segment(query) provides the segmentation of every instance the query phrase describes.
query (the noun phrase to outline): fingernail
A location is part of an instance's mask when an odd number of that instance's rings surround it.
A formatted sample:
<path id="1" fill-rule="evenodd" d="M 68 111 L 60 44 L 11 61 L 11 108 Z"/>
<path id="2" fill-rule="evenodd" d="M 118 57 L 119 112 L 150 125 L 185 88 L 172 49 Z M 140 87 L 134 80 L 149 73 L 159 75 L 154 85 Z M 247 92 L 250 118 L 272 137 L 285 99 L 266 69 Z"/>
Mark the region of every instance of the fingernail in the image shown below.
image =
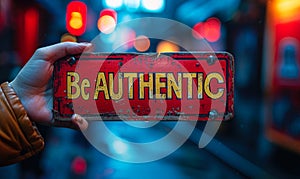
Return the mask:
<path id="1" fill-rule="evenodd" d="M 88 45 L 92 45 L 92 43 L 88 42 L 80 42 L 80 44 L 86 45 L 90 46 Z"/>
<path id="2" fill-rule="evenodd" d="M 81 130 L 86 130 L 88 127 L 88 123 L 84 118 L 77 114 L 74 114 L 72 117 L 72 121 L 74 121 L 78 126 Z"/>
<path id="3" fill-rule="evenodd" d="M 85 48 L 84 52 L 92 52 L 94 49 L 94 45 L 91 43 L 89 43 Z"/>

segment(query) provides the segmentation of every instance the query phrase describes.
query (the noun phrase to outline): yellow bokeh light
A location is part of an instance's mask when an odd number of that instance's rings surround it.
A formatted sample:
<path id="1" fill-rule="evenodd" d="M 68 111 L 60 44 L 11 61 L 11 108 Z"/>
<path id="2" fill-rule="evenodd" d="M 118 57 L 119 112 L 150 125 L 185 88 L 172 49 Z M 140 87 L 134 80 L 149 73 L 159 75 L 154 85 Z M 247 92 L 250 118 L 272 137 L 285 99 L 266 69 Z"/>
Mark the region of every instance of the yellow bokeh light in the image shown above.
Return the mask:
<path id="1" fill-rule="evenodd" d="M 134 44 L 134 46 L 137 51 L 144 52 L 148 50 L 150 46 L 150 42 L 149 38 L 143 35 L 139 36 L 135 39 Z"/>
<path id="2" fill-rule="evenodd" d="M 70 26 L 75 29 L 80 29 L 83 25 L 82 19 L 82 15 L 78 12 L 72 12 L 71 15 L 71 19 L 69 23 Z"/>
<path id="3" fill-rule="evenodd" d="M 116 26 L 116 22 L 114 18 L 108 15 L 103 15 L 105 16 L 100 17 L 97 24 L 98 28 L 102 33 L 109 34 L 113 32 Z"/>
<path id="4" fill-rule="evenodd" d="M 60 42 L 77 42 L 77 38 L 74 36 L 68 33 L 66 33 L 62 35 L 60 40 L 62 41 Z"/>
<path id="5" fill-rule="evenodd" d="M 156 53 L 169 52 L 176 52 L 180 50 L 178 46 L 175 44 L 171 42 L 167 41 L 163 41 L 159 43 L 156 50 L 158 52 Z"/>
<path id="6" fill-rule="evenodd" d="M 276 16 L 277 16 L 279 21 L 293 21 L 294 19 L 298 19 L 300 18 L 299 14 L 300 8 L 300 1 L 298 0 L 277 0 L 273 1 L 270 1 L 271 5 L 273 5 L 274 12 Z"/>

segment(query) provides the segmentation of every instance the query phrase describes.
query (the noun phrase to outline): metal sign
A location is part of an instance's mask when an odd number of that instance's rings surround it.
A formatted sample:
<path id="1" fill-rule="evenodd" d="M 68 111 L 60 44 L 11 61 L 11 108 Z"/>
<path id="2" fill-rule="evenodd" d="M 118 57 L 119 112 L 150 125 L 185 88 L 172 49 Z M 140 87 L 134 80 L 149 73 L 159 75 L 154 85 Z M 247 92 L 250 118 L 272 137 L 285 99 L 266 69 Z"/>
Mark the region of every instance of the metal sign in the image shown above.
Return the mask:
<path id="1" fill-rule="evenodd" d="M 55 64 L 54 75 L 54 98 L 53 107 L 54 119 L 63 120 L 69 119 L 75 113 L 79 114 L 88 119 L 103 120 L 140 120 L 144 121 L 167 120 L 227 120 L 233 117 L 233 97 L 234 93 L 233 78 L 234 71 L 233 64 L 233 58 L 230 54 L 225 52 L 209 53 L 202 52 L 190 53 L 180 52 L 182 53 L 163 53 L 159 54 L 153 53 L 144 54 L 134 53 L 114 53 L 110 54 L 102 53 L 88 53 L 60 60 Z"/>

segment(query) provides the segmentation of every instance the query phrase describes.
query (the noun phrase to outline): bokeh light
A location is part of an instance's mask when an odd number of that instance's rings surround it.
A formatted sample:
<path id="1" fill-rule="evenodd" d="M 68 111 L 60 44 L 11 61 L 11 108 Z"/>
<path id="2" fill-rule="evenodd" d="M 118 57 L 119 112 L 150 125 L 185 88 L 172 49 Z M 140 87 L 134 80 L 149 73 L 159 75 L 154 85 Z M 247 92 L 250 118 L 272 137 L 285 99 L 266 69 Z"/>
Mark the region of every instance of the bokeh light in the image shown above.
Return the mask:
<path id="1" fill-rule="evenodd" d="M 104 7 L 113 8 L 113 9 L 117 9 L 121 8 L 123 4 L 123 0 L 103 0 L 103 3 Z"/>
<path id="2" fill-rule="evenodd" d="M 68 32 L 73 35 L 79 36 L 83 34 L 84 34 L 85 30 L 86 30 L 87 12 L 87 6 L 85 3 L 78 1 L 73 1 L 68 4 L 66 12 L 66 27 Z"/>
<path id="3" fill-rule="evenodd" d="M 145 10 L 151 12 L 161 12 L 165 7 L 165 0 L 142 0 L 141 2 L 142 6 L 144 9 Z"/>
<path id="4" fill-rule="evenodd" d="M 150 46 L 150 42 L 149 38 L 143 35 L 139 36 L 135 39 L 134 44 L 135 49 L 140 52 L 144 52 L 148 50 Z"/>
<path id="5" fill-rule="evenodd" d="M 113 32 L 116 26 L 116 22 L 115 21 L 111 16 L 105 15 L 106 16 L 101 16 L 103 17 L 99 18 L 97 25 L 98 25 L 98 28 L 102 33 L 109 34 Z"/>
<path id="6" fill-rule="evenodd" d="M 132 11 L 136 11 L 140 6 L 140 0 L 124 0 L 124 3 L 127 8 L 127 10 Z"/>
<path id="7" fill-rule="evenodd" d="M 221 23 L 219 19 L 212 17 L 214 18 L 210 18 L 206 21 L 205 25 L 206 31 L 204 32 L 206 32 L 205 36 L 208 41 L 210 42 L 214 42 L 218 41 L 221 35 Z"/>
<path id="8" fill-rule="evenodd" d="M 156 51 L 158 52 L 156 53 L 169 52 L 176 52 L 180 50 L 180 48 L 175 44 L 169 41 L 161 41 L 158 45 Z"/>
<path id="9" fill-rule="evenodd" d="M 103 33 L 108 34 L 112 33 L 115 29 L 117 24 L 117 12 L 112 9 L 105 9 L 100 12 L 100 16 L 98 20 L 97 25 L 98 29 Z"/>
<path id="10" fill-rule="evenodd" d="M 198 22 L 200 23 L 195 24 L 193 28 L 193 32 L 192 30 L 193 36 L 197 39 L 203 39 L 205 35 L 205 31 L 204 24 L 203 22 Z"/>
<path id="11" fill-rule="evenodd" d="M 74 158 L 71 164 L 72 171 L 76 174 L 78 175 L 82 175 L 86 173 L 87 168 L 87 164 L 86 160 L 82 157 L 80 156 L 78 156 Z"/>
<path id="12" fill-rule="evenodd" d="M 208 19 L 204 22 L 200 22 L 194 25 L 192 35 L 197 39 L 202 39 L 204 38 L 210 42 L 215 42 L 219 40 L 221 36 L 221 23 L 219 19 L 214 17 Z"/>
<path id="13" fill-rule="evenodd" d="M 66 33 L 62 35 L 60 41 L 63 42 L 77 42 L 77 38 L 74 36 L 68 33 Z"/>
<path id="14" fill-rule="evenodd" d="M 72 12 L 71 15 L 72 17 L 70 21 L 69 20 L 69 24 L 72 28 L 77 29 L 81 28 L 83 25 L 82 19 L 82 15 L 78 12 Z"/>

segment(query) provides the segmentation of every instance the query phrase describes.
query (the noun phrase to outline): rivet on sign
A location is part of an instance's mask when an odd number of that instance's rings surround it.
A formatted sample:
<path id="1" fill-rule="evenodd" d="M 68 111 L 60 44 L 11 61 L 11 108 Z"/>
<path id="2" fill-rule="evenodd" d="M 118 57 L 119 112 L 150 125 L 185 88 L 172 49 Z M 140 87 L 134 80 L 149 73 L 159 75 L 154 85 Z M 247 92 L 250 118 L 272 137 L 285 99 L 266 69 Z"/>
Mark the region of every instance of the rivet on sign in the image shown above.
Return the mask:
<path id="1" fill-rule="evenodd" d="M 210 65 L 214 64 L 217 59 L 216 58 L 214 55 L 209 55 L 209 57 L 207 59 L 207 63 Z"/>
<path id="2" fill-rule="evenodd" d="M 68 108 L 73 109 L 73 103 L 68 103 L 67 106 Z"/>
<path id="3" fill-rule="evenodd" d="M 215 110 L 211 110 L 209 113 L 209 119 L 211 120 L 215 120 L 218 116 L 218 112 Z"/>
<path id="4" fill-rule="evenodd" d="M 67 60 L 70 66 L 71 64 L 71 66 L 74 65 L 76 62 L 76 58 L 72 56 L 73 57 L 71 57 Z"/>

